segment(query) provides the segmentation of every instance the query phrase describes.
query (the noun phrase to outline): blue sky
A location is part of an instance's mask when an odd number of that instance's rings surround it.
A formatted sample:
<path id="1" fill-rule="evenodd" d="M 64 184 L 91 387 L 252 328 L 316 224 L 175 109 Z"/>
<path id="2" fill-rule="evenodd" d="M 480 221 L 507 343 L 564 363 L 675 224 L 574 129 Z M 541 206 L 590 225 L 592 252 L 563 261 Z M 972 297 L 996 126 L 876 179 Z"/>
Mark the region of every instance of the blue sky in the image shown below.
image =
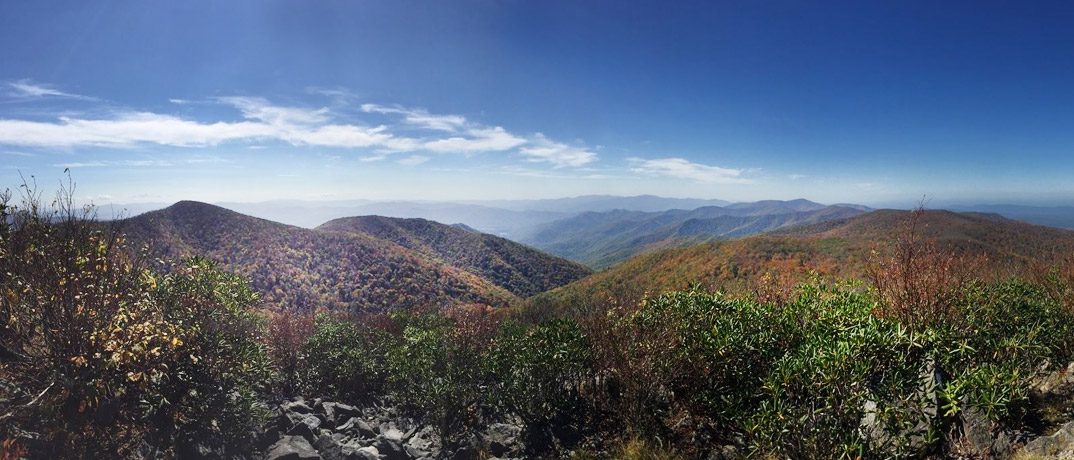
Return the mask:
<path id="1" fill-rule="evenodd" d="M 69 166 L 81 197 L 99 202 L 252 201 L 275 199 L 458 199 L 547 198 L 591 194 L 645 194 L 737 200 L 807 198 L 822 202 L 907 203 L 926 195 L 938 203 L 1074 204 L 1074 26 L 1074 2 L 811 2 L 789 1 L 632 2 L 626 1 L 196 1 L 0 2 L 0 188 L 17 186 L 19 171 L 51 186 Z"/>

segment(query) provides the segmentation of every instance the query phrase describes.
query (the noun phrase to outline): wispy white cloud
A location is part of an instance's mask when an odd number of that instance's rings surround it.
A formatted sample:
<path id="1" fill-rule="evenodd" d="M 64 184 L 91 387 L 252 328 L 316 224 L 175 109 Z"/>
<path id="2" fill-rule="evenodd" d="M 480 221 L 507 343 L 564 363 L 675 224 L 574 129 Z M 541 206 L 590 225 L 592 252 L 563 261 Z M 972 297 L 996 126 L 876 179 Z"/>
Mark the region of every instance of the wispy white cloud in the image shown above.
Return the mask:
<path id="1" fill-rule="evenodd" d="M 800 174 L 790 174 L 786 177 L 791 180 L 798 180 L 807 177 L 806 175 Z"/>
<path id="2" fill-rule="evenodd" d="M 435 139 L 395 139 L 393 145 L 388 145 L 386 150 L 409 151 L 421 150 L 438 153 L 455 153 L 472 154 L 486 152 L 507 151 L 525 144 L 526 140 L 497 126 L 490 127 L 471 122 L 461 115 L 430 114 L 426 109 L 368 104 L 361 105 L 362 112 L 402 116 L 404 123 L 419 129 L 445 132 L 455 134 L 450 137 Z"/>
<path id="3" fill-rule="evenodd" d="M 79 162 L 73 162 L 54 164 L 53 167 L 74 168 L 90 168 L 116 166 L 123 167 L 165 167 L 172 166 L 172 163 L 161 160 L 125 160 L 121 161 L 101 161 Z"/>
<path id="4" fill-rule="evenodd" d="M 192 164 L 217 164 L 228 163 L 229 161 L 217 155 L 207 155 L 197 154 L 183 159 L 183 163 Z"/>
<path id="5" fill-rule="evenodd" d="M 671 158 L 653 159 L 631 158 L 627 160 L 634 166 L 630 170 L 641 174 L 681 178 L 703 182 L 725 184 L 747 184 L 754 182 L 750 179 L 741 177 L 744 171 L 740 169 L 731 169 L 691 162 L 682 158 Z"/>
<path id="6" fill-rule="evenodd" d="M 527 157 L 527 161 L 533 162 L 550 163 L 556 168 L 569 167 L 579 167 L 596 161 L 599 155 L 584 148 L 573 147 L 563 143 L 555 142 L 538 133 L 528 145 L 520 149 L 520 153 Z"/>
<path id="7" fill-rule="evenodd" d="M 27 157 L 36 157 L 37 155 L 31 153 L 16 151 L 0 151 L 0 154 L 12 156 Z"/>
<path id="8" fill-rule="evenodd" d="M 152 143 L 169 146 L 191 147 L 198 146 L 213 146 L 225 141 L 274 137 L 275 133 L 271 126 L 260 123 L 244 122 L 230 123 L 226 122 L 202 123 L 181 119 L 173 116 L 142 112 L 120 114 L 108 119 L 84 119 L 61 117 L 57 123 L 17 120 L 0 120 L 0 144 L 34 147 L 65 147 L 88 146 L 123 147 L 143 143 Z"/>
<path id="9" fill-rule="evenodd" d="M 413 166 L 428 161 L 428 156 L 419 154 L 460 154 L 468 156 L 487 153 L 516 152 L 527 162 L 547 164 L 554 168 L 577 168 L 597 161 L 598 155 L 591 149 L 555 141 L 542 134 L 519 135 L 501 127 L 474 122 L 461 115 L 431 113 L 424 109 L 372 104 L 361 104 L 361 112 L 354 112 L 345 106 L 319 107 L 301 107 L 275 104 L 264 98 L 233 96 L 207 99 L 196 104 L 218 104 L 234 108 L 242 117 L 236 120 L 207 121 L 171 114 L 132 111 L 108 112 L 104 115 L 60 114 L 52 121 L 13 119 L 0 119 L 0 145 L 34 148 L 65 148 L 88 147 L 129 148 L 150 145 L 189 148 L 215 147 L 227 143 L 245 143 L 249 149 L 261 149 L 277 143 L 301 146 L 347 149 L 368 149 L 359 161 L 377 161 L 396 154 L 411 153 L 397 163 Z M 28 94 L 76 96 L 43 86 L 19 83 L 20 91 Z M 361 113 L 382 115 L 381 124 L 363 124 Z M 313 92 L 334 96 L 343 94 L 341 90 L 308 89 Z M 192 104 L 196 102 L 183 99 L 169 99 L 174 104 Z M 192 158 L 188 163 L 205 163 L 209 160 Z"/>
<path id="10" fill-rule="evenodd" d="M 76 99 L 85 100 L 98 100 L 95 98 L 61 91 L 48 85 L 36 83 L 28 79 L 25 79 L 12 82 L 5 82 L 8 88 L 7 95 L 12 97 L 21 98 L 43 98 L 47 97 Z"/>
<path id="11" fill-rule="evenodd" d="M 430 157 L 418 155 L 413 155 L 397 160 L 398 164 L 409 166 L 413 166 L 421 164 L 426 162 L 430 160 Z"/>
<path id="12" fill-rule="evenodd" d="M 358 160 L 361 162 L 375 162 L 384 160 L 388 158 L 389 154 L 376 154 L 378 155 L 373 155 L 361 157 Z"/>
<path id="13" fill-rule="evenodd" d="M 457 136 L 429 141 L 421 144 L 421 150 L 443 153 L 458 153 L 471 154 L 495 151 L 507 151 L 524 144 L 526 140 L 516 136 L 499 127 L 472 129 L 468 131 L 469 137 Z"/>
<path id="14" fill-rule="evenodd" d="M 311 94 L 323 96 L 342 102 L 353 99 L 354 99 L 358 96 L 345 88 L 335 87 L 330 87 L 328 88 L 316 86 L 308 86 L 304 89 L 307 94 Z"/>
<path id="15" fill-rule="evenodd" d="M 467 122 L 465 117 L 458 115 L 436 115 L 430 114 L 426 109 L 418 109 L 398 107 L 392 107 L 375 104 L 368 103 L 360 105 L 363 112 L 372 113 L 402 115 L 406 123 L 425 129 L 436 130 L 451 132 L 457 132 L 466 126 Z"/>

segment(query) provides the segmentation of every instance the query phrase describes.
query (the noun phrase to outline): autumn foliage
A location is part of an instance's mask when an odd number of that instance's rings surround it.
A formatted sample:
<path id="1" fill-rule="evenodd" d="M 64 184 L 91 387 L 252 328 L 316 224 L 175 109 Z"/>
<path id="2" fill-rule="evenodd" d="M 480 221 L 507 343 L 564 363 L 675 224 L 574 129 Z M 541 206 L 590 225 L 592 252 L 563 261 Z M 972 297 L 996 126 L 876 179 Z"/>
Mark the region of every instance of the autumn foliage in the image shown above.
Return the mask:
<path id="1" fill-rule="evenodd" d="M 199 445 L 219 451 L 237 453 L 249 449 L 248 427 L 258 419 L 255 392 L 268 375 L 268 362 L 261 336 L 262 322 L 250 309 L 258 299 L 241 278 L 220 272 L 211 262 L 193 258 L 157 271 L 133 255 L 117 232 L 94 221 L 91 208 L 74 208 L 71 188 L 65 188 L 51 206 L 43 206 L 41 197 L 28 187 L 19 206 L 13 205 L 8 194 L 0 199 L 0 319 L 0 397 L 3 422 L 0 426 L 0 439 L 9 451 L 23 451 L 40 458 L 98 458 L 175 455 Z"/>

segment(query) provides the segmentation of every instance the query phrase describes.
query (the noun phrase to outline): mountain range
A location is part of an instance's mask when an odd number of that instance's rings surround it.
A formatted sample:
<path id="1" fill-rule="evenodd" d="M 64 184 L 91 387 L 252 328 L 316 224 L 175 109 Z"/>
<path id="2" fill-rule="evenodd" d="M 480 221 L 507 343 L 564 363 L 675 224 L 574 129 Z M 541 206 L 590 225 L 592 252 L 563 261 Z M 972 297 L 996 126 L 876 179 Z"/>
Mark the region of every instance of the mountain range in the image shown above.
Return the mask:
<path id="1" fill-rule="evenodd" d="M 594 304 L 630 305 L 649 293 L 700 285 L 712 290 L 742 291 L 768 283 L 781 283 L 786 287 L 806 279 L 812 273 L 829 276 L 861 278 L 874 250 L 882 251 L 905 234 L 910 212 L 902 210 L 878 210 L 872 212 L 741 238 L 659 250 L 637 256 L 596 274 L 532 298 L 530 303 L 539 309 L 586 308 Z M 972 255 L 980 258 L 975 275 L 1002 279 L 1015 275 L 1033 274 L 1034 269 L 1052 267 L 1069 262 L 1069 255 L 1074 253 L 1074 231 L 1030 224 L 987 213 L 964 213 L 936 210 L 925 212 L 918 223 L 915 235 L 923 240 L 933 241 L 956 254 Z"/>
<path id="2" fill-rule="evenodd" d="M 448 224 L 460 223 L 483 232 L 505 237 L 517 241 L 532 236 L 538 228 L 555 221 L 574 217 L 587 212 L 608 212 L 618 210 L 646 212 L 662 212 L 672 210 L 692 210 L 704 207 L 728 207 L 755 206 L 757 203 L 736 203 L 712 199 L 670 198 L 647 195 L 633 196 L 588 195 L 570 198 L 529 200 L 477 200 L 453 202 L 411 201 L 336 200 L 332 201 L 279 200 L 259 202 L 223 202 L 216 205 L 244 214 L 287 224 L 311 229 L 331 220 L 345 217 L 369 215 L 404 218 L 422 218 Z M 1000 205 L 952 205 L 942 208 L 955 211 L 972 212 L 988 212 L 1035 224 L 1074 229 L 1074 206 L 1044 206 Z M 136 203 L 132 204 L 105 204 L 98 206 L 98 217 L 104 219 L 117 219 L 167 207 L 168 203 Z M 869 211 L 868 206 L 839 203 L 832 206 Z"/>
<path id="3" fill-rule="evenodd" d="M 354 225 L 354 220 L 337 221 L 325 229 L 306 229 L 248 216 L 213 205 L 188 201 L 120 221 L 120 225 L 130 242 L 147 246 L 153 256 L 172 258 L 199 255 L 219 261 L 225 269 L 245 275 L 271 308 L 322 308 L 353 311 L 382 311 L 394 309 L 434 308 L 464 303 L 479 303 L 503 307 L 533 293 L 573 281 L 589 273 L 588 269 L 575 263 L 551 257 L 517 243 L 455 227 L 424 221 L 399 223 L 399 228 L 409 229 L 401 243 L 376 236 L 375 225 Z"/>
<path id="4" fill-rule="evenodd" d="M 732 204 L 723 207 L 710 206 L 689 210 L 673 210 L 658 212 L 646 212 L 619 210 L 604 212 L 589 212 L 539 226 L 529 234 L 521 237 L 519 241 L 556 255 L 581 262 L 598 269 L 608 268 L 634 255 L 662 248 L 691 245 L 714 240 L 733 238 L 789 227 L 854 216 L 864 213 L 868 208 L 857 206 L 824 205 L 800 199 L 789 201 L 772 200 Z"/>

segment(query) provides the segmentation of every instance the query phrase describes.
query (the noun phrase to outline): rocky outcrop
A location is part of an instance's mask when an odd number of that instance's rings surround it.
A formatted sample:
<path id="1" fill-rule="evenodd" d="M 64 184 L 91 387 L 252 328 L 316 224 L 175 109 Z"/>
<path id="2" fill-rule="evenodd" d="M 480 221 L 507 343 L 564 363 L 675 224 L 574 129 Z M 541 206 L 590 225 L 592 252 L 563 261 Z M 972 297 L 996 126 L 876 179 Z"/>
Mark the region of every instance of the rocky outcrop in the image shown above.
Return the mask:
<path id="1" fill-rule="evenodd" d="M 435 428 L 400 414 L 394 408 L 375 405 L 361 408 L 341 403 L 317 400 L 311 402 L 299 399 L 284 402 L 276 406 L 274 419 L 261 435 L 262 445 L 266 445 L 264 460 L 322 459 L 327 460 L 484 460 L 490 458 L 522 458 L 521 427 L 510 423 L 491 423 L 482 430 L 462 436 L 454 442 L 445 443 Z"/>
<path id="2" fill-rule="evenodd" d="M 1032 458 L 1035 456 L 1039 458 L 1051 459 L 1074 460 L 1074 422 L 1069 422 L 1061 427 L 1057 432 L 1049 436 L 1040 437 L 1033 440 L 1026 444 L 1022 451 L 1023 457 Z"/>

